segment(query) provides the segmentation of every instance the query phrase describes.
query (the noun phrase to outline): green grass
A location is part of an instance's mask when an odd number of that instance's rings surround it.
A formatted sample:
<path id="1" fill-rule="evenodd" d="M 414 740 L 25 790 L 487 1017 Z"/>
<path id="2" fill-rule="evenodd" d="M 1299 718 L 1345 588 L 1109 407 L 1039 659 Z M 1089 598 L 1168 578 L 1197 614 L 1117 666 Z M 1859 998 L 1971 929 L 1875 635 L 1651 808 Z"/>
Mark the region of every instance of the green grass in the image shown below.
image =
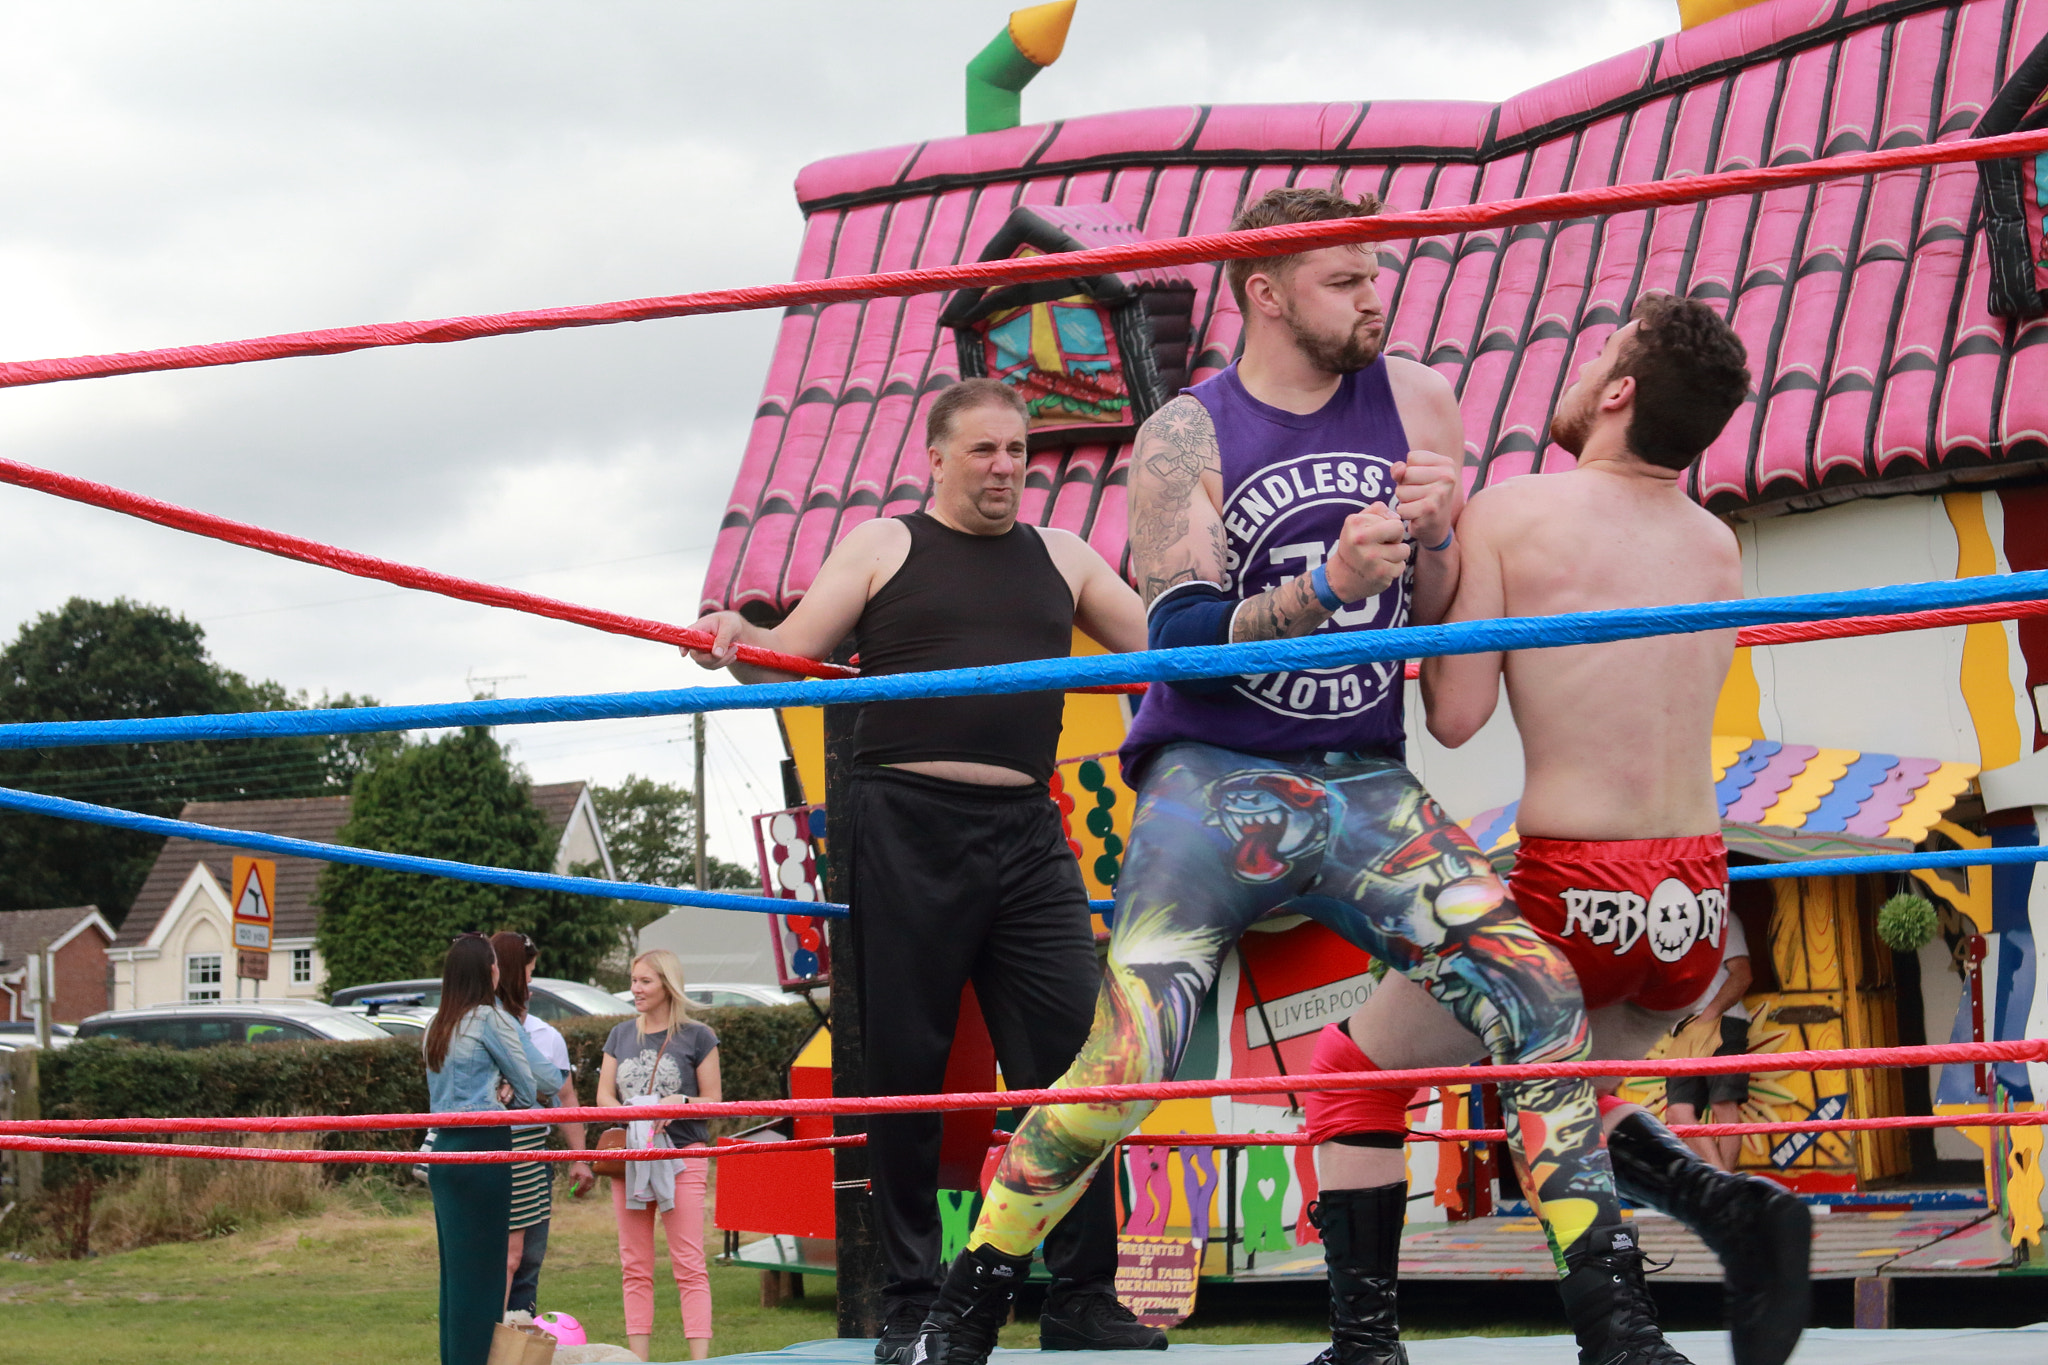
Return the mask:
<path id="1" fill-rule="evenodd" d="M 328 1194 L 324 1210 L 207 1241 L 163 1245 L 83 1260 L 0 1261 L 0 1359 L 77 1365 L 157 1365 L 168 1360 L 230 1365 L 305 1361 L 328 1365 L 407 1365 L 434 1360 L 437 1269 L 431 1209 L 422 1191 L 378 1197 L 346 1190 Z M 595 1341 L 625 1341 L 610 1203 L 595 1197 L 577 1203 L 558 1198 L 540 1306 L 573 1312 Z M 836 1334 L 830 1278 L 811 1278 L 807 1298 L 763 1309 L 758 1271 L 712 1265 L 716 1354 L 769 1350 Z M 1182 1343 L 1311 1342 L 1327 1340 L 1318 1285 L 1287 1286 L 1255 1291 L 1206 1289 L 1202 1311 L 1172 1335 Z M 1424 1314 L 1411 1323 L 1411 1335 L 1550 1332 L 1561 1326 L 1539 1314 L 1481 1323 L 1464 1314 Z M 673 1299 L 657 1278 L 654 1360 L 688 1358 Z M 1004 1329 L 1004 1346 L 1036 1347 L 1036 1320 L 1026 1319 Z"/>

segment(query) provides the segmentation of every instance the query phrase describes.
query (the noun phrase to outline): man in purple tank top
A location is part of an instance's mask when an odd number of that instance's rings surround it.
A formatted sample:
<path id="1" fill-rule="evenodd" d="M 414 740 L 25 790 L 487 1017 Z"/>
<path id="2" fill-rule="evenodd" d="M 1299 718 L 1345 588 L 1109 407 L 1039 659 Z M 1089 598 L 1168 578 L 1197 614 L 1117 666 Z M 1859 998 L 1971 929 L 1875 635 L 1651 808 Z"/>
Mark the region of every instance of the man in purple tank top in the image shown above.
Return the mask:
<path id="1" fill-rule="evenodd" d="M 1564 958 L 1518 916 L 1500 880 L 1464 830 L 1443 814 L 1403 764 L 1402 667 L 1371 664 L 1153 686 L 1122 751 L 1138 796 L 1093 1032 L 1060 1087 L 1155 1081 L 1173 1076 L 1224 956 L 1253 921 L 1277 911 L 1315 918 L 1432 993 L 1504 1063 L 1573 1061 L 1591 1055 L 1578 984 Z M 1373 630 L 1441 620 L 1458 589 L 1463 432 L 1451 388 L 1430 368 L 1380 355 L 1384 326 L 1376 249 L 1365 245 L 1229 263 L 1228 276 L 1245 321 L 1242 358 L 1162 408 L 1140 429 L 1130 467 L 1130 556 L 1154 648 Z M 1651 1323 L 1634 1241 L 1622 1223 L 1590 1083 L 1553 1080 L 1503 1085 L 1511 1144 L 1549 1236 L 1587 1365 L 1682 1365 Z M 1032 1249 L 1067 1212 L 1093 1171 L 1151 1109 L 1149 1103 L 1049 1105 L 1033 1110 L 1006 1150 L 967 1250 L 955 1263 L 910 1356 L 910 1365 L 983 1365 Z M 1323 1233 L 1332 1286 L 1332 1365 L 1405 1363 L 1394 1320 L 1393 1249 L 1355 1234 L 1400 1223 L 1365 1216 L 1387 1202 L 1405 1206 L 1405 1183 L 1372 1189 L 1325 1189 L 1311 1216 Z M 1235 229 L 1360 216 L 1379 208 L 1323 189 L 1278 189 L 1243 211 Z"/>

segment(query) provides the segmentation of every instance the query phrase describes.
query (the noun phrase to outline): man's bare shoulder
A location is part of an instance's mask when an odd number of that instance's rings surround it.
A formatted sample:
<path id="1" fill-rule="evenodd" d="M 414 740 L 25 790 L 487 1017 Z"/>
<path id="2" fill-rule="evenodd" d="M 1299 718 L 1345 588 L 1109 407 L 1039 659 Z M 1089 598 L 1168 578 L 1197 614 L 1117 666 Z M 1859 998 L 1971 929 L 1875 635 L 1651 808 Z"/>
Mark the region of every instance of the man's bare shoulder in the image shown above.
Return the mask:
<path id="1" fill-rule="evenodd" d="M 871 518 L 855 526 L 844 535 L 833 549 L 833 555 L 866 556 L 881 554 L 897 549 L 907 549 L 910 535 L 908 527 L 897 516 Z"/>
<path id="2" fill-rule="evenodd" d="M 1432 367 L 1408 358 L 1389 354 L 1385 357 L 1389 382 L 1399 398 L 1410 395 L 1431 400 L 1448 400 L 1455 404 L 1455 394 L 1448 380 Z"/>
<path id="3" fill-rule="evenodd" d="M 1557 504 L 1560 500 L 1555 475 L 1526 474 L 1490 483 L 1470 496 L 1459 520 L 1460 531 L 1470 528 L 1474 532 L 1503 529 Z"/>
<path id="4" fill-rule="evenodd" d="M 1054 527 L 1035 527 L 1055 564 L 1064 567 L 1075 565 L 1092 567 L 1097 564 L 1107 567 L 1107 562 L 1086 539 L 1068 530 Z"/>
<path id="5" fill-rule="evenodd" d="M 1163 456 L 1178 463 L 1193 459 L 1205 464 L 1215 462 L 1216 438 L 1213 422 L 1206 407 L 1191 395 L 1182 393 L 1160 407 L 1140 426 L 1135 442 L 1135 456 L 1150 473 L 1156 458 Z"/>

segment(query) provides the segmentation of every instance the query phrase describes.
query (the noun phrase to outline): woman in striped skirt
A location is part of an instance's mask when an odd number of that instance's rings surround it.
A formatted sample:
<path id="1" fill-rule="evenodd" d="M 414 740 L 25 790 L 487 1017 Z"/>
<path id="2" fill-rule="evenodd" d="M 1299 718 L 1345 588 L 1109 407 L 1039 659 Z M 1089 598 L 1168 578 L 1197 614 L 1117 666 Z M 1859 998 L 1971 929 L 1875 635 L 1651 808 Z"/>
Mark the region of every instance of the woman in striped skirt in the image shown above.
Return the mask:
<path id="1" fill-rule="evenodd" d="M 511 1197 L 507 1257 L 507 1311 L 537 1312 L 538 1281 L 550 1229 L 555 1163 L 523 1162 L 511 1166 Z M 528 935 L 501 931 L 490 940 L 499 964 L 498 1000 L 521 1024 L 537 1050 L 564 1074 L 560 1092 L 540 1100 L 563 1108 L 579 1104 L 565 1040 L 559 1030 L 529 1011 L 529 984 L 537 963 L 537 949 Z M 514 1127 L 512 1150 L 537 1151 L 547 1148 L 547 1125 Z M 588 1163 L 578 1161 L 569 1168 L 576 1195 L 581 1196 L 595 1185 L 595 1175 Z M 584 1125 L 563 1124 L 563 1135 L 572 1149 L 584 1146 Z"/>

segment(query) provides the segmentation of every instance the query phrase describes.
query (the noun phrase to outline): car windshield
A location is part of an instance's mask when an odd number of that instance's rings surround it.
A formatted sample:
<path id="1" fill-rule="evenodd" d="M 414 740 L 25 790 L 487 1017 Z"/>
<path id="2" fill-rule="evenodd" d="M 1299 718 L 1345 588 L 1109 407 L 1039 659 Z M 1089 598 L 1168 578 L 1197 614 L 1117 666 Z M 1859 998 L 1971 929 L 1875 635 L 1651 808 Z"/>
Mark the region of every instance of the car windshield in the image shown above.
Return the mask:
<path id="1" fill-rule="evenodd" d="M 533 985 L 556 997 L 579 1013 L 595 1015 L 613 1015 L 630 1012 L 630 1008 L 613 995 L 594 986 L 561 979 L 545 978 L 535 980 Z"/>

